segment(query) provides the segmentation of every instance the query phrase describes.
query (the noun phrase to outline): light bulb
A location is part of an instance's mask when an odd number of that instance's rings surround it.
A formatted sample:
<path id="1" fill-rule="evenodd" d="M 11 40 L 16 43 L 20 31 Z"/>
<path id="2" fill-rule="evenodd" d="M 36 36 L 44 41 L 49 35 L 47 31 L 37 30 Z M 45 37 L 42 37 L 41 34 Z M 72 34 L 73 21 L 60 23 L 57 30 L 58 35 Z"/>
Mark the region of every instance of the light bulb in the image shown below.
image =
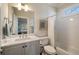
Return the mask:
<path id="1" fill-rule="evenodd" d="M 18 10 L 21 10 L 21 3 L 18 3 Z"/>
<path id="2" fill-rule="evenodd" d="M 28 5 L 25 5 L 25 9 L 23 10 L 28 11 L 29 9 Z"/>

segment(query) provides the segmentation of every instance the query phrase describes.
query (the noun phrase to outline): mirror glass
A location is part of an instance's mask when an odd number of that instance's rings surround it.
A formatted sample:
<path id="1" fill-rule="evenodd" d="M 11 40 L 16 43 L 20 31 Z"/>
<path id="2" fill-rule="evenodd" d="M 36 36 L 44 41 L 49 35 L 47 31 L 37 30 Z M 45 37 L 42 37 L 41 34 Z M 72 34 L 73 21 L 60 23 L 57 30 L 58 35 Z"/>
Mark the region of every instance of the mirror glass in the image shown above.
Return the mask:
<path id="1" fill-rule="evenodd" d="M 19 18 L 18 19 L 18 34 L 23 34 L 21 33 L 26 34 L 27 34 L 27 19 Z"/>

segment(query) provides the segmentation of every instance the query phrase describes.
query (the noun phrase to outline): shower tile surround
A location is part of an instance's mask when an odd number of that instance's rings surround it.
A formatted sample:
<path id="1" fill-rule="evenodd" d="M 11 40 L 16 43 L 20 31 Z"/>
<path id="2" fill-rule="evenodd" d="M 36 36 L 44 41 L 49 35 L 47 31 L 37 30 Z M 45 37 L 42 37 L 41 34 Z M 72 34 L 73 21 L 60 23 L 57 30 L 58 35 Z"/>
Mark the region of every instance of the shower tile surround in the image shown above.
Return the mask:
<path id="1" fill-rule="evenodd" d="M 55 22 L 55 46 L 59 48 L 56 48 L 59 50 L 60 54 L 63 54 L 64 51 L 64 55 L 66 53 L 67 54 L 71 54 L 69 55 L 74 54 L 79 54 L 79 49 L 78 51 L 79 45 L 78 47 L 79 39 L 78 41 L 79 36 L 78 32 L 79 28 L 78 29 L 79 24 L 78 26 L 79 20 L 78 21 L 79 17 L 78 19 L 79 15 L 79 6 L 78 8 L 79 4 L 72 4 L 74 5 L 66 6 L 66 8 L 62 8 L 57 11 L 57 20 Z M 72 19 L 74 20 L 71 20 Z"/>

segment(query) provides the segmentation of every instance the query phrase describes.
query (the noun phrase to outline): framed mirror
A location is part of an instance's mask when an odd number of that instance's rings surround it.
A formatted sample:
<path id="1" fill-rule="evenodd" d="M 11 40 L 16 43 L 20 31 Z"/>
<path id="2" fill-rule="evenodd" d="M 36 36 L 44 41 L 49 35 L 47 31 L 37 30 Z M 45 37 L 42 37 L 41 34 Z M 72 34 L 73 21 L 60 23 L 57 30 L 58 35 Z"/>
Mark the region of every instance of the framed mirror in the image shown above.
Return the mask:
<path id="1" fill-rule="evenodd" d="M 28 11 L 27 12 L 23 10 L 20 10 L 20 12 L 17 8 L 10 6 L 8 6 L 9 10 L 8 8 L 9 13 L 8 11 L 8 17 L 4 17 L 3 22 L 3 28 L 2 26 L 3 30 L 3 39 L 7 37 L 9 37 L 13 35 L 25 34 L 29 34 L 34 33 L 34 12 Z"/>

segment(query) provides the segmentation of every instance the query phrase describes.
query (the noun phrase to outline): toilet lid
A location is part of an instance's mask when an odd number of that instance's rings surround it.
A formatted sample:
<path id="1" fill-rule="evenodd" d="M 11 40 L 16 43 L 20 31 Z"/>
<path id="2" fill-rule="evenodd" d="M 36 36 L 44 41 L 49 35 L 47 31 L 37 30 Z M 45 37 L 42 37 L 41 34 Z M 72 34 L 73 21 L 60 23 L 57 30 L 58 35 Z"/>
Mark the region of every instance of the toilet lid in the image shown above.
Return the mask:
<path id="1" fill-rule="evenodd" d="M 56 52 L 57 51 L 53 48 L 55 47 L 49 46 L 44 46 L 45 53 L 46 51 L 48 54 L 52 54 Z"/>

